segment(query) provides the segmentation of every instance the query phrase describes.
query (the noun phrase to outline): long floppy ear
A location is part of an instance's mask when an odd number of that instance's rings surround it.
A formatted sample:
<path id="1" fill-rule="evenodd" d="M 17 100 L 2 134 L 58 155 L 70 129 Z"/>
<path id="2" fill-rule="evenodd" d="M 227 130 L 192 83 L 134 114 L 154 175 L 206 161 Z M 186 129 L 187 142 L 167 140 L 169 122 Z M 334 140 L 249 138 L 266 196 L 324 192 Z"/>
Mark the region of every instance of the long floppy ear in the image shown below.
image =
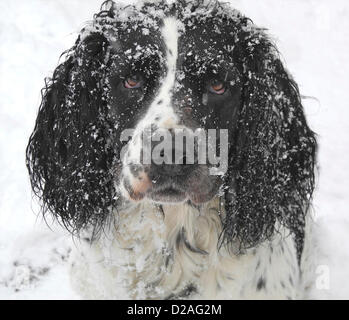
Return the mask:
<path id="1" fill-rule="evenodd" d="M 115 151 L 107 148 L 107 139 L 110 135 L 107 114 L 107 94 L 103 85 L 107 67 L 105 60 L 108 44 L 106 39 L 101 33 L 92 33 L 82 40 L 79 38 L 73 48 L 68 51 L 65 61 L 58 66 L 42 91 L 42 100 L 39 110 L 34 130 L 29 140 L 26 152 L 26 162 L 30 177 L 32 188 L 35 194 L 42 200 L 44 213 L 50 212 L 71 231 L 75 232 L 88 225 L 100 226 L 107 216 L 113 201 L 114 190 L 109 171 Z"/>
<path id="2" fill-rule="evenodd" d="M 308 210 L 314 187 L 314 172 L 316 145 L 315 135 L 309 128 L 306 121 L 297 85 L 284 68 L 276 49 L 263 32 L 253 27 L 247 18 L 241 19 L 240 33 L 235 37 L 239 40 L 235 45 L 235 57 L 241 67 L 242 77 L 242 103 L 237 122 L 237 128 L 231 138 L 232 144 L 229 156 L 229 170 L 227 184 L 230 189 L 225 198 L 227 216 L 224 225 L 224 239 L 228 241 L 238 240 L 242 248 L 252 247 L 261 242 L 272 237 L 279 227 L 286 226 L 296 238 L 298 254 L 302 251 L 305 216 Z"/>

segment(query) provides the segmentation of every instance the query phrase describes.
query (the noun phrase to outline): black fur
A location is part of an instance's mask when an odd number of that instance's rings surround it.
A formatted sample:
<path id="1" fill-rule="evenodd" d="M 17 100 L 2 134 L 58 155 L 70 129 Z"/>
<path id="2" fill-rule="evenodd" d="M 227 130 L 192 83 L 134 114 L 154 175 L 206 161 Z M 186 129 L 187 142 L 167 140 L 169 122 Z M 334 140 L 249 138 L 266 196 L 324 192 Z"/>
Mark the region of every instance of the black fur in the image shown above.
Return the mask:
<path id="1" fill-rule="evenodd" d="M 104 87 L 98 84 L 102 83 L 106 67 L 102 62 L 108 47 L 105 38 L 98 34 L 92 34 L 82 41 L 78 39 L 75 45 L 67 54 L 66 60 L 57 67 L 52 78 L 47 80 L 34 130 L 29 140 L 27 151 L 27 164 L 34 193 L 42 200 L 44 213 L 51 212 L 69 229 L 75 232 L 89 225 L 100 227 L 109 215 L 108 207 L 113 205 L 115 194 L 110 169 L 117 150 L 108 147 L 107 140 L 113 132 L 113 124 L 107 115 L 107 96 L 104 92 Z"/>
<path id="2" fill-rule="evenodd" d="M 314 173 L 316 146 L 315 135 L 307 125 L 297 84 L 286 71 L 273 44 L 262 30 L 252 25 L 251 21 L 238 13 L 229 11 L 218 2 L 213 1 L 206 6 L 215 8 L 203 23 L 224 24 L 224 34 L 217 36 L 230 45 L 232 50 L 225 49 L 223 56 L 229 66 L 234 65 L 234 74 L 238 76 L 241 93 L 240 104 L 230 130 L 229 169 L 223 185 L 226 213 L 221 243 L 228 244 L 238 241 L 241 249 L 252 247 L 273 236 L 277 230 L 277 223 L 290 229 L 296 239 L 299 256 L 303 245 L 305 217 L 310 205 L 314 186 Z M 34 130 L 30 138 L 26 153 L 27 165 L 34 193 L 42 200 L 44 213 L 51 212 L 71 231 L 76 232 L 90 225 L 98 231 L 106 223 L 112 209 L 117 207 L 117 196 L 113 182 L 116 178 L 120 146 L 118 139 L 121 129 L 133 124 L 129 112 L 123 118 L 119 113 L 108 109 L 112 89 L 107 80 L 110 70 L 122 65 L 108 58 L 113 53 L 105 32 L 113 22 L 115 5 L 108 1 L 94 19 L 97 31 L 85 37 L 80 36 L 74 46 L 66 54 L 66 59 L 56 69 L 51 79 L 47 80 Z M 181 17 L 189 1 L 179 1 L 172 8 L 163 3 L 159 6 L 169 13 L 175 13 Z M 191 1 L 191 12 L 203 7 L 202 1 Z M 159 77 L 160 72 L 151 67 L 153 78 Z M 149 4 L 142 9 L 147 13 L 147 8 L 153 6 Z M 157 34 L 155 29 L 152 37 L 156 40 Z M 161 52 L 161 41 L 156 45 Z M 153 94 L 147 91 L 145 99 Z M 137 114 L 141 115 L 141 105 Z M 114 123 L 122 123 L 118 128 Z"/>
<path id="3" fill-rule="evenodd" d="M 252 247 L 261 242 L 272 237 L 275 232 L 276 222 L 290 229 L 296 238 L 298 252 L 301 253 L 303 244 L 305 217 L 310 205 L 314 188 L 314 173 L 316 146 L 315 134 L 309 129 L 306 121 L 297 84 L 284 68 L 282 63 L 273 44 L 262 31 L 256 30 L 245 32 L 248 20 L 244 17 L 241 22 L 238 46 L 238 54 L 240 63 L 244 66 L 243 79 L 242 103 L 229 157 L 229 172 L 226 183 L 229 188 L 233 185 L 234 194 L 226 193 L 226 210 L 228 214 L 225 223 L 224 239 L 228 242 L 232 239 L 239 239 L 243 248 Z"/>

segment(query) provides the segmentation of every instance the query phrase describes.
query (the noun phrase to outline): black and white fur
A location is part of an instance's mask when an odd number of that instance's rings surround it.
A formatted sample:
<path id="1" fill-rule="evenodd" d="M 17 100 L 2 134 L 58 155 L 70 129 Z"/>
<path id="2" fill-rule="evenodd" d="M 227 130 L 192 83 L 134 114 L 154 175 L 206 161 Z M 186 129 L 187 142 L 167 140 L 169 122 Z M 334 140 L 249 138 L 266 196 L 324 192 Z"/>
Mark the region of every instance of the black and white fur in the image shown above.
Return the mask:
<path id="1" fill-rule="evenodd" d="M 124 6 L 107 1 L 88 27 L 83 29 L 74 46 L 65 53 L 66 57 L 46 83 L 36 123 L 27 148 L 27 164 L 34 192 L 42 201 L 44 213 L 50 212 L 69 230 L 80 236 L 71 264 L 71 276 L 74 287 L 84 298 L 181 299 L 245 299 L 256 298 L 291 299 L 304 297 L 307 280 L 304 269 L 311 251 L 310 238 L 311 221 L 308 217 L 314 184 L 316 139 L 306 122 L 297 85 L 284 68 L 276 49 L 264 31 L 226 4 L 215 1 L 182 1 L 169 4 L 165 1 L 139 2 L 134 5 Z M 140 132 L 149 127 L 173 129 L 178 128 L 229 129 L 229 166 L 225 176 L 208 175 L 209 165 L 190 166 L 184 175 L 161 175 L 154 166 L 137 165 L 133 160 L 141 151 Z M 135 129 L 129 142 L 120 142 L 120 134 L 127 128 Z M 212 82 L 223 83 L 224 91 L 218 94 L 212 90 Z M 130 77 L 138 80 L 136 88 L 129 88 L 126 83 Z M 120 156 L 123 146 L 127 152 Z"/>

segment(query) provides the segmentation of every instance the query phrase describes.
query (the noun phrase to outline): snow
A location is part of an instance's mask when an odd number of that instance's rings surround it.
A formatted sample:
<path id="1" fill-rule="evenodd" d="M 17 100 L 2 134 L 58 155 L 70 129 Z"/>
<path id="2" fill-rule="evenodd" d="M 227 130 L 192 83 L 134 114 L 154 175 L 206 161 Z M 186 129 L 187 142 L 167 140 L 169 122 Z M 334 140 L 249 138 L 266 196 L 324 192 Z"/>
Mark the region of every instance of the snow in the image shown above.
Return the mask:
<path id="1" fill-rule="evenodd" d="M 67 265 L 71 237 L 59 227 L 45 221 L 38 215 L 39 207 L 31 193 L 24 158 L 24 153 L 28 138 L 33 128 L 40 100 L 40 91 L 44 84 L 43 79 L 52 73 L 62 52 L 72 46 L 79 32 L 99 9 L 101 1 L 63 0 L 50 1 L 40 0 L 16 0 L 0 2 L 0 213 L 0 299 L 78 299 L 70 286 Z M 266 0 L 262 1 L 240 0 L 231 0 L 234 7 L 251 18 L 258 25 L 268 28 L 280 51 L 289 70 L 299 84 L 302 95 L 311 97 L 303 100 L 309 124 L 318 135 L 319 149 L 318 157 L 319 169 L 318 186 L 315 195 L 314 207 L 316 214 L 316 231 L 319 243 L 320 253 L 317 270 L 317 287 L 313 291 L 313 298 L 349 299 L 349 171 L 346 167 L 349 162 L 349 100 L 347 96 L 349 85 L 349 3 L 345 0 Z"/>

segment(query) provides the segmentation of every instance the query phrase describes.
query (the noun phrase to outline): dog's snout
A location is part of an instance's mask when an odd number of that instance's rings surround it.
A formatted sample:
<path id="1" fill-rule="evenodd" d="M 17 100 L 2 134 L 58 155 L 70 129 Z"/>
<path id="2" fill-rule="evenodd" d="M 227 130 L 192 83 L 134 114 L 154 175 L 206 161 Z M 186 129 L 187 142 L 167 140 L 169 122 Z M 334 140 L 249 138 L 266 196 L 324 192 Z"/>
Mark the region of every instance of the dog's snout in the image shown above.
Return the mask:
<path id="1" fill-rule="evenodd" d="M 156 175 L 167 176 L 171 177 L 178 176 L 182 176 L 188 174 L 189 170 L 189 165 L 173 164 L 164 164 L 158 165 L 154 164 L 153 166 L 152 164 L 151 172 Z"/>
<path id="2" fill-rule="evenodd" d="M 176 147 L 175 145 L 174 138 L 172 140 L 172 148 L 166 148 L 166 147 L 158 149 L 161 142 L 156 142 L 158 141 L 152 143 L 152 153 L 151 174 L 159 176 L 183 176 L 189 174 L 190 171 L 194 170 L 197 165 L 197 156 L 196 158 L 194 152 L 190 153 L 190 150 L 187 150 L 185 146 Z"/>

